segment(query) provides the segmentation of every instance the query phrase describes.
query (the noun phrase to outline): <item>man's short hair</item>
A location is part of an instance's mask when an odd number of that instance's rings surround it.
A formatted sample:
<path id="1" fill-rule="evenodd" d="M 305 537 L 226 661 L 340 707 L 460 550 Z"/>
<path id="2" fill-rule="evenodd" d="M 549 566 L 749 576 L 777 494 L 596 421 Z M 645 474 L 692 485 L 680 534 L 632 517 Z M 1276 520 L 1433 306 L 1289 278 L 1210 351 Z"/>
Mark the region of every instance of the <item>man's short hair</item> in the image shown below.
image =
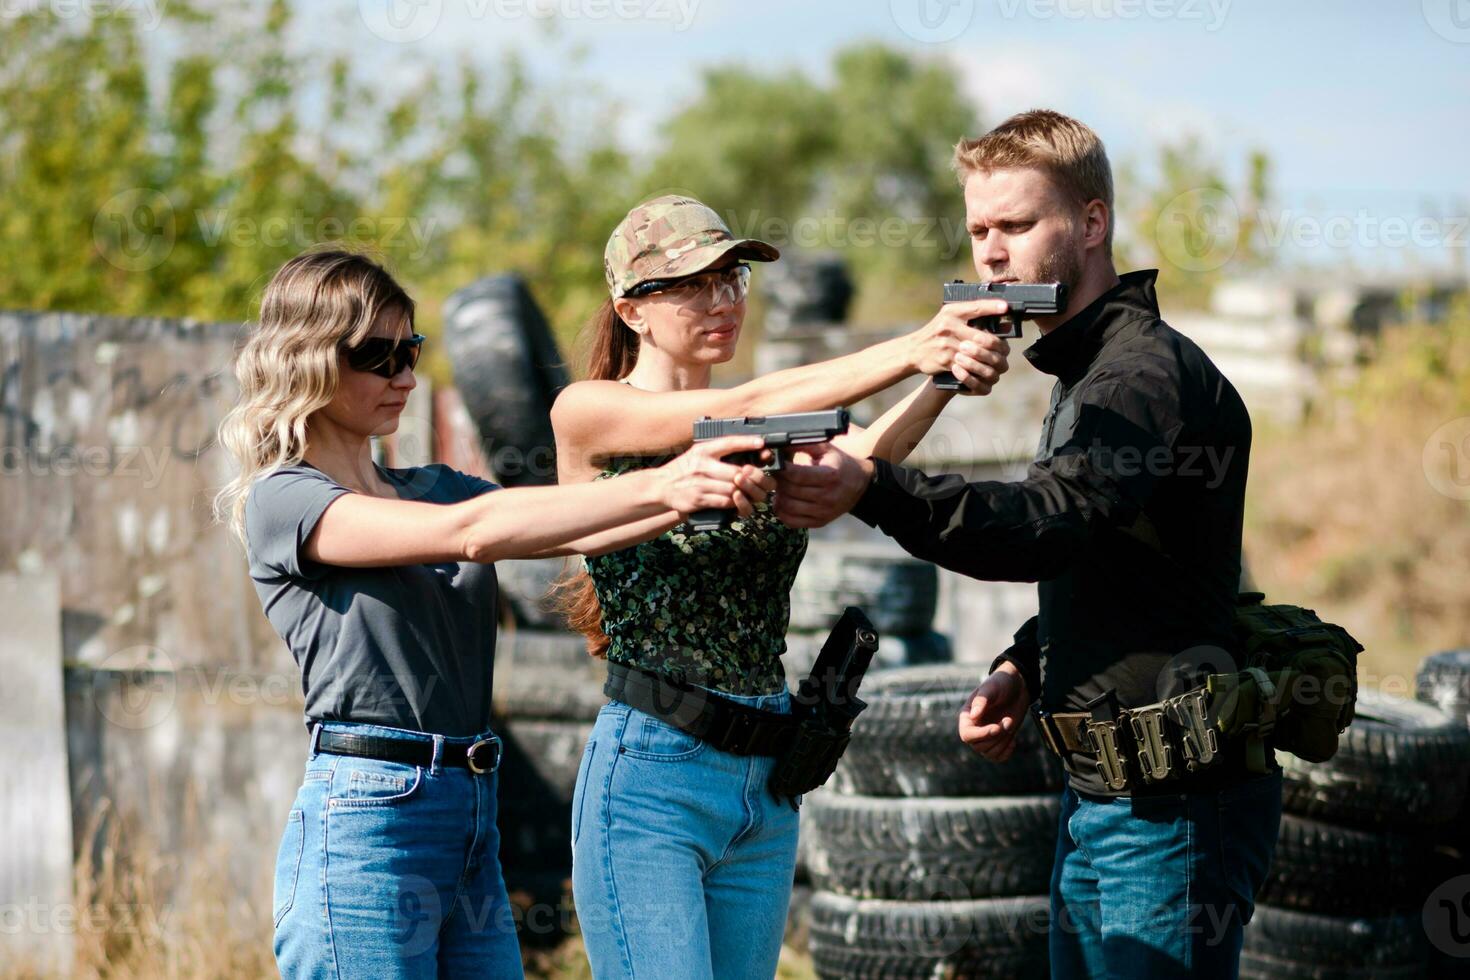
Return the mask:
<path id="1" fill-rule="evenodd" d="M 1062 190 L 1083 206 L 1093 200 L 1101 200 L 1107 205 L 1109 216 L 1106 247 L 1110 255 L 1113 235 L 1113 184 L 1111 167 L 1102 142 L 1091 128 L 1077 120 L 1052 110 L 1038 109 L 1014 115 L 980 138 L 961 140 L 954 149 L 953 165 L 962 185 L 971 173 L 1011 168 L 1039 168 L 1047 172 Z"/>

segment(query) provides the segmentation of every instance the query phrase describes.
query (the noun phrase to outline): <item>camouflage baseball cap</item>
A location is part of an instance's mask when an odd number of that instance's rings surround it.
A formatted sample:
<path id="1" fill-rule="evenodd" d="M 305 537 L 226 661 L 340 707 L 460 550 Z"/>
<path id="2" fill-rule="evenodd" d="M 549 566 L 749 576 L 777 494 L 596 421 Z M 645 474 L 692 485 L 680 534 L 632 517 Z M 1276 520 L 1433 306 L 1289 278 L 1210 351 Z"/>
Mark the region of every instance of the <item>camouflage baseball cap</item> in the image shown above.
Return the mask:
<path id="1" fill-rule="evenodd" d="M 754 239 L 736 239 L 716 212 L 697 200 L 686 196 L 665 195 L 642 203 L 632 209 L 614 230 L 607 243 L 604 255 L 605 276 L 614 299 L 624 296 L 633 286 L 652 279 L 671 278 L 698 272 L 712 265 L 727 253 L 736 252 L 740 258 L 758 261 L 775 261 L 781 254 L 773 245 Z"/>

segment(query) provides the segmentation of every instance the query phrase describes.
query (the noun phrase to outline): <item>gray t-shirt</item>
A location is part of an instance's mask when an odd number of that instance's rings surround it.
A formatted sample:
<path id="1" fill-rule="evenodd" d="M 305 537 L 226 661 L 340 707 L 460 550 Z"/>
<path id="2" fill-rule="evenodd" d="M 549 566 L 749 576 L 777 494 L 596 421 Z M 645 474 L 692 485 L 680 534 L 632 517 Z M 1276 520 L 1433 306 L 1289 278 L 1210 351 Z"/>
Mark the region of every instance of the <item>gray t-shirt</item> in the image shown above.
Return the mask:
<path id="1" fill-rule="evenodd" d="M 337 567 L 310 560 L 301 549 L 329 504 L 349 490 L 315 467 L 303 464 L 281 468 L 257 480 L 248 495 L 245 514 L 250 573 L 267 617 L 288 646 L 302 672 L 306 722 L 335 720 L 378 724 L 452 736 L 476 735 L 489 727 L 492 670 L 496 639 L 498 588 L 494 564 L 455 562 L 364 568 Z M 422 467 L 377 470 L 402 498 L 443 504 L 460 502 L 500 487 L 440 464 Z"/>

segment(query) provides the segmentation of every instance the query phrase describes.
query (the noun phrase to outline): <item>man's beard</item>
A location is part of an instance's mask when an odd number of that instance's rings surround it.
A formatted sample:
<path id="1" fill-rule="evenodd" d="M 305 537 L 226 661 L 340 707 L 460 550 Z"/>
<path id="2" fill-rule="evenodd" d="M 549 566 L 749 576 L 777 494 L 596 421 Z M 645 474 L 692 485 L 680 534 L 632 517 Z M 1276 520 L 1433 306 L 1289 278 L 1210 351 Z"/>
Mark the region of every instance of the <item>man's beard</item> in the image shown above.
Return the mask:
<path id="1" fill-rule="evenodd" d="M 1022 270 L 1012 265 L 992 272 L 991 280 L 1009 278 L 1014 278 L 1023 283 L 1043 283 L 1058 282 L 1065 286 L 1068 293 L 1074 292 L 1081 275 L 1081 261 L 1072 245 L 1068 242 L 1042 257 L 1033 270 Z"/>

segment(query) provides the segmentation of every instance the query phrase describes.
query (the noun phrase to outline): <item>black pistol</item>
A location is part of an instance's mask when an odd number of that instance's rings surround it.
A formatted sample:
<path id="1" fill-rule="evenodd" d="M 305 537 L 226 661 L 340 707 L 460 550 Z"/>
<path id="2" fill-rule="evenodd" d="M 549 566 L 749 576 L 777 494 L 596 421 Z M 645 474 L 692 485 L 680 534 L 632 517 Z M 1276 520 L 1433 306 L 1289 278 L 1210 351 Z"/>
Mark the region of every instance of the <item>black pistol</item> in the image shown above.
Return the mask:
<path id="1" fill-rule="evenodd" d="M 858 688 L 879 646 L 879 634 L 865 614 L 857 607 L 847 607 L 825 642 L 808 677 L 802 680 L 793 699 L 793 712 L 799 720 L 796 736 L 787 751 L 778 759 L 767 784 L 776 798 L 788 798 L 795 807 L 794 797 L 821 786 L 830 777 L 849 742 L 854 721 L 867 705 L 857 697 Z"/>
<path id="2" fill-rule="evenodd" d="M 1055 315 L 1063 311 L 1066 305 L 1066 285 L 1057 282 L 1041 284 L 1021 283 L 967 283 L 958 279 L 943 284 L 943 303 L 964 302 L 985 299 L 1004 299 L 1010 308 L 1006 314 L 972 319 L 970 325 L 1001 337 L 1018 338 L 1022 337 L 1021 321 L 1037 316 Z M 965 387 L 949 372 L 943 372 L 933 377 L 934 386 L 943 390 L 959 391 Z"/>
<path id="3" fill-rule="evenodd" d="M 848 431 L 851 417 L 845 407 L 833 410 L 754 417 L 716 419 L 705 417 L 693 422 L 693 441 L 697 443 L 731 435 L 761 435 L 766 447 L 774 450 L 772 462 L 762 465 L 760 450 L 736 452 L 725 457 L 725 461 L 735 465 L 758 465 L 766 472 L 778 472 L 783 466 L 782 448 L 825 442 Z M 726 528 L 735 518 L 736 510 L 708 509 L 693 512 L 686 523 L 688 530 L 698 532 Z"/>

